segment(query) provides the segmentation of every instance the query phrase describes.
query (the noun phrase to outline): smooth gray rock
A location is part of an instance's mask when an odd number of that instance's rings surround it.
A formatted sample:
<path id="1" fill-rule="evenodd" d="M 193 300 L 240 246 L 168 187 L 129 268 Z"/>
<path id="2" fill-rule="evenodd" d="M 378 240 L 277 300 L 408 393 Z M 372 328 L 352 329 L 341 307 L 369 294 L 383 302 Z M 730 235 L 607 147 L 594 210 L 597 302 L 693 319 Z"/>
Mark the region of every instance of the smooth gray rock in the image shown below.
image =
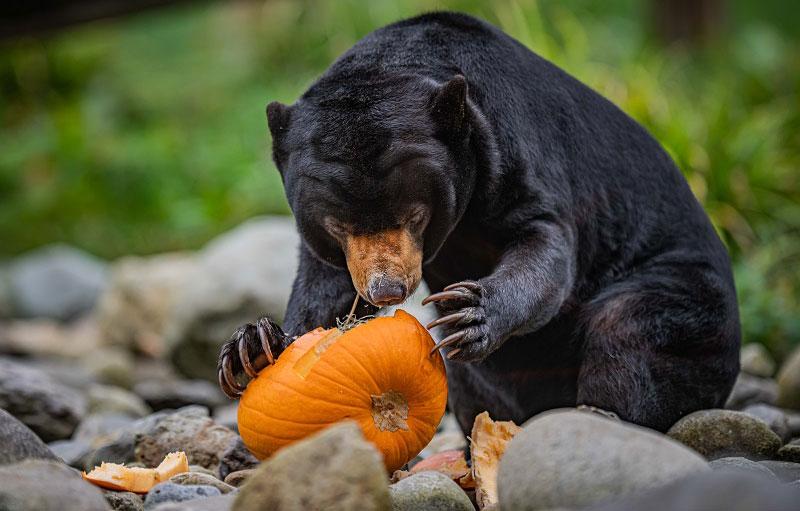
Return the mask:
<path id="1" fill-rule="evenodd" d="M 0 406 L 27 426 L 45 442 L 69 438 L 86 412 L 86 401 L 82 394 L 55 381 L 44 372 L 7 358 L 0 357 Z"/>
<path id="2" fill-rule="evenodd" d="M 445 475 L 438 472 L 425 471 L 408 477 L 389 487 L 392 511 L 416 511 L 422 509 L 432 511 L 473 511 L 474 508 L 469 498 L 461 488 L 451 479 Z"/>
<path id="3" fill-rule="evenodd" d="M 145 401 L 153 410 L 175 409 L 191 405 L 200 405 L 212 409 L 228 402 L 217 385 L 205 380 L 150 380 L 140 382 L 134 385 L 133 391 Z"/>
<path id="4" fill-rule="evenodd" d="M 293 281 L 298 258 L 299 237 L 292 217 L 256 217 L 214 239 L 199 251 L 196 258 L 200 278 L 192 278 L 180 289 L 165 337 L 171 360 L 180 371 L 189 377 L 216 381 L 216 357 L 222 344 L 237 327 L 256 318 L 266 315 L 280 322 L 283 317 Z"/>
<path id="5" fill-rule="evenodd" d="M 256 471 L 256 469 L 244 469 L 236 472 L 232 472 L 226 476 L 224 482 L 230 485 L 238 488 L 246 482 Z"/>
<path id="6" fill-rule="evenodd" d="M 133 418 L 140 418 L 151 414 L 153 410 L 149 407 L 145 401 L 134 393 L 120 387 L 108 385 L 93 384 L 88 389 L 89 412 L 94 413 L 114 413 L 126 415 Z"/>
<path id="7" fill-rule="evenodd" d="M 749 405 L 761 403 L 773 405 L 776 403 L 778 396 L 778 385 L 774 380 L 766 378 L 761 378 L 744 373 L 740 373 L 731 392 L 725 405 L 725 408 L 730 409 L 739 410 Z"/>
<path id="8" fill-rule="evenodd" d="M 15 463 L 27 459 L 41 459 L 57 461 L 57 457 L 40 438 L 21 422 L 4 410 L 0 408 L 0 465 Z"/>
<path id="9" fill-rule="evenodd" d="M 777 402 L 778 406 L 795 410 L 800 410 L 800 347 L 797 347 L 782 365 L 777 377 L 778 391 L 779 389 Z"/>
<path id="10" fill-rule="evenodd" d="M 745 408 L 743 412 L 763 420 L 781 440 L 783 443 L 788 442 L 791 438 L 791 434 L 787 417 L 782 409 L 770 405 L 762 404 L 754 404 Z"/>
<path id="11" fill-rule="evenodd" d="M 800 463 L 772 460 L 763 460 L 758 463 L 772 471 L 778 478 L 781 482 L 790 482 L 800 480 Z"/>
<path id="12" fill-rule="evenodd" d="M 84 511 L 105 511 L 110 509 L 99 489 L 82 480 L 78 472 L 60 462 L 41 460 L 27 460 L 16 464 L 0 466 L 0 509 L 7 511 L 79 510 Z"/>
<path id="13" fill-rule="evenodd" d="M 775 360 L 762 344 L 758 343 L 748 343 L 741 348 L 741 370 L 746 373 L 760 377 L 768 378 L 773 376 L 775 372 L 776 366 Z"/>
<path id="14" fill-rule="evenodd" d="M 52 451 L 56 455 L 68 465 L 77 469 L 84 469 L 87 458 L 91 455 L 93 448 L 87 442 L 70 440 L 58 440 L 47 445 Z"/>
<path id="15" fill-rule="evenodd" d="M 197 499 L 175 503 L 163 503 L 157 506 L 153 511 L 231 511 L 236 495 L 232 494 L 221 495 L 221 496 Z"/>
<path id="16" fill-rule="evenodd" d="M 150 490 L 144 500 L 144 509 L 147 511 L 153 510 L 160 504 L 168 502 L 181 502 L 198 499 L 218 496 L 222 493 L 216 488 L 211 486 L 189 485 L 182 485 L 166 482 L 157 485 Z"/>
<path id="17" fill-rule="evenodd" d="M 777 481 L 779 479 L 768 468 L 758 463 L 742 457 L 727 457 L 714 460 L 708 464 L 715 471 L 735 472 L 740 473 L 746 473 L 764 477 L 771 480 Z"/>
<path id="18" fill-rule="evenodd" d="M 84 418 L 76 429 L 71 439 L 91 445 L 100 445 L 114 437 L 121 431 L 127 429 L 136 421 L 129 416 L 117 413 L 99 413 L 88 415 Z"/>
<path id="19" fill-rule="evenodd" d="M 185 485 L 194 485 L 211 486 L 217 488 L 223 495 L 236 489 L 234 486 L 227 484 L 213 476 L 204 473 L 192 472 L 185 472 L 187 473 L 178 474 L 170 478 L 169 482 L 174 484 Z"/>
<path id="20" fill-rule="evenodd" d="M 530 420 L 508 445 L 500 463 L 498 479 L 499 501 L 503 510 L 531 510 L 580 507 L 604 500 L 629 494 L 668 483 L 684 476 L 710 470 L 704 459 L 693 451 L 673 440 L 654 431 L 582 411 L 569 410 L 543 413 Z"/>
<path id="21" fill-rule="evenodd" d="M 244 444 L 241 438 L 237 435 L 236 439 L 223 451 L 219 466 L 219 477 L 224 480 L 230 473 L 250 469 L 256 468 L 260 465 L 260 461 L 251 453 Z"/>
<path id="22" fill-rule="evenodd" d="M 709 459 L 714 459 L 724 457 L 741 456 L 756 460 L 773 457 L 782 444 L 781 440 L 764 421 L 743 412 L 728 410 L 712 409 L 698 411 L 684 417 L 671 427 L 667 434 L 671 437 L 690 447 Z"/>
<path id="23" fill-rule="evenodd" d="M 797 509 L 800 498 L 800 489 L 793 488 L 756 476 L 738 473 L 726 473 L 725 472 L 695 475 L 633 496 L 591 507 L 586 511 L 732 511 L 736 510 L 759 511 L 787 511 Z"/>
<path id="24" fill-rule="evenodd" d="M 390 510 L 390 500 L 385 469 L 380 455 L 372 444 L 367 442 L 355 422 L 346 421 L 330 427 L 304 440 L 282 449 L 263 463 L 253 476 L 240 489 L 233 508 L 239 511 L 259 511 L 265 509 L 277 509 L 288 511 L 313 509 L 338 510 Z"/>
<path id="25" fill-rule="evenodd" d="M 104 490 L 103 492 L 106 500 L 110 506 L 114 511 L 144 511 L 144 505 L 143 498 L 135 493 L 109 490 Z"/>
<path id="26" fill-rule="evenodd" d="M 100 294 L 106 288 L 108 272 L 106 263 L 78 249 L 64 245 L 50 245 L 22 255 L 9 266 L 11 299 L 14 307 L 15 315 L 26 317 L 47 317 L 62 320 L 70 319 L 85 313 L 93 308 Z"/>
<path id="27" fill-rule="evenodd" d="M 208 409 L 200 406 L 189 406 L 168 414 L 154 422 L 147 429 L 141 430 L 135 437 L 135 454 L 136 460 L 148 466 L 156 466 L 169 452 L 184 451 L 187 455 L 189 463 L 199 465 L 215 472 L 220 471 L 220 461 L 227 450 L 239 437 L 232 431 L 215 423 L 208 415 Z"/>

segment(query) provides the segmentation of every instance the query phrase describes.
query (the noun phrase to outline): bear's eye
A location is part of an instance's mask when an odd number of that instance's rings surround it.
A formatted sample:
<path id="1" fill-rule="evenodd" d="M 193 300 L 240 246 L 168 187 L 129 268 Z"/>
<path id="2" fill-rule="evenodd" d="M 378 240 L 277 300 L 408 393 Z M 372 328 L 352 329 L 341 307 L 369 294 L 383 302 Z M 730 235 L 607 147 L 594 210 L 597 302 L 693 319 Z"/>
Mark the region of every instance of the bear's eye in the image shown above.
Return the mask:
<path id="1" fill-rule="evenodd" d="M 340 240 L 346 238 L 347 230 L 344 224 L 332 217 L 325 217 L 323 224 L 326 230 L 331 236 Z"/>
<path id="2" fill-rule="evenodd" d="M 413 209 L 409 215 L 407 220 L 407 224 L 409 228 L 413 231 L 418 232 L 424 229 L 427 224 L 428 219 L 428 215 L 427 210 L 424 206 L 418 206 Z"/>

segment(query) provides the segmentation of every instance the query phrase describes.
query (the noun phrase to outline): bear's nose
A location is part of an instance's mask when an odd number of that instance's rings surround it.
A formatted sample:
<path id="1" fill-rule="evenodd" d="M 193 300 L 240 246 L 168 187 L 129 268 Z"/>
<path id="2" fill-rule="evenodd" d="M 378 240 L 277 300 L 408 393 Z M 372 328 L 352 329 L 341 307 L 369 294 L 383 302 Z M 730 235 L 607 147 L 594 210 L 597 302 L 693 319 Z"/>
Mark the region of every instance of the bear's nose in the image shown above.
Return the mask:
<path id="1" fill-rule="evenodd" d="M 400 281 L 384 278 L 372 278 L 369 283 L 367 293 L 367 297 L 371 303 L 377 306 L 384 306 L 398 304 L 405 300 L 407 291 L 405 284 Z"/>

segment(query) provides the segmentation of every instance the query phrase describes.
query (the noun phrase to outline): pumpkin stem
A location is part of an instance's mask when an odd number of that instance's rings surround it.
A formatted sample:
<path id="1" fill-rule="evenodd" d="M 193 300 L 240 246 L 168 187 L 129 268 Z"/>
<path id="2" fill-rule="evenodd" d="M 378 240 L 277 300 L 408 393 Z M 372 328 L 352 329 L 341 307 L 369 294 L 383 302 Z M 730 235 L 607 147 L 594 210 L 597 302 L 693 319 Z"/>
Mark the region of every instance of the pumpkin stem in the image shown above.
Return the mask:
<path id="1" fill-rule="evenodd" d="M 357 292 L 349 314 L 343 319 L 337 318 L 336 321 L 338 330 L 344 332 L 364 323 L 375 316 L 370 315 L 359 318 L 356 317 L 355 313 L 358 302 L 360 298 Z"/>
<path id="2" fill-rule="evenodd" d="M 375 425 L 379 430 L 384 431 L 394 432 L 398 430 L 409 431 L 407 423 L 409 409 L 407 401 L 401 393 L 392 389 L 380 395 L 371 395 L 371 413 Z"/>

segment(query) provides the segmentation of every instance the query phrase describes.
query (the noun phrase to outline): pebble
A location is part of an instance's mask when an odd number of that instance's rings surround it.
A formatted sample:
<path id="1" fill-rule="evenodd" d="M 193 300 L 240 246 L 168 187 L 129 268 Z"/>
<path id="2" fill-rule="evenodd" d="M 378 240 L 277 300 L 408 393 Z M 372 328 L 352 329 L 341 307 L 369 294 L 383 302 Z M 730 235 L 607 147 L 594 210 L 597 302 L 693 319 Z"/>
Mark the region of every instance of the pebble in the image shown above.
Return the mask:
<path id="1" fill-rule="evenodd" d="M 103 491 L 106 500 L 110 506 L 115 511 L 144 511 L 144 504 L 143 499 L 140 495 L 130 492 L 108 490 Z"/>
<path id="2" fill-rule="evenodd" d="M 9 269 L 11 299 L 16 315 L 26 317 L 46 317 L 62 320 L 68 320 L 85 313 L 93 308 L 101 292 L 105 289 L 107 280 L 107 264 L 84 251 L 62 244 L 53 244 L 35 250 L 22 255 L 11 263 Z"/>
<path id="3" fill-rule="evenodd" d="M 778 396 L 778 385 L 773 379 L 761 378 L 744 373 L 740 373 L 737 379 L 725 405 L 725 408 L 730 409 L 739 410 L 751 404 L 763 403 L 773 405 L 777 402 Z"/>
<path id="4" fill-rule="evenodd" d="M 746 373 L 760 377 L 768 378 L 774 375 L 776 367 L 775 361 L 771 355 L 761 343 L 748 343 L 742 347 L 741 354 L 741 370 Z"/>
<path id="5" fill-rule="evenodd" d="M 226 476 L 224 482 L 230 485 L 238 488 L 248 480 L 256 471 L 256 469 L 246 469 L 232 472 Z"/>
<path id="6" fill-rule="evenodd" d="M 702 473 L 710 470 L 704 459 L 683 445 L 654 431 L 597 415 L 570 409 L 543 413 L 528 421 L 507 446 L 499 467 L 498 481 L 499 501 L 504 509 L 525 510 L 555 508 L 575 508 L 640 491 L 665 484 L 690 474 Z"/>
<path id="7" fill-rule="evenodd" d="M 53 453 L 64 461 L 68 465 L 77 469 L 84 469 L 86 461 L 93 451 L 93 449 L 86 441 L 60 440 L 47 444 Z"/>
<path id="8" fill-rule="evenodd" d="M 791 434 L 787 417 L 782 409 L 766 404 L 754 404 L 746 407 L 743 412 L 758 418 L 762 420 L 781 438 L 782 442 L 788 442 L 791 438 Z"/>
<path id="9" fill-rule="evenodd" d="M 244 444 L 241 438 L 237 436 L 234 441 L 228 445 L 222 454 L 219 466 L 219 477 L 224 480 L 231 473 L 248 469 L 256 468 L 260 465 L 260 461 L 251 453 Z"/>
<path id="10" fill-rule="evenodd" d="M 216 407 L 213 412 L 213 417 L 216 422 L 238 433 L 238 401 L 237 403 L 227 404 Z"/>
<path id="11" fill-rule="evenodd" d="M 259 511 L 265 509 L 279 509 L 285 511 L 298 511 L 310 509 L 341 510 L 390 510 L 390 503 L 386 472 L 380 455 L 372 444 L 367 442 L 355 422 L 344 421 L 283 449 L 264 462 L 261 466 L 240 489 L 234 505 L 236 511 Z"/>
<path id="12" fill-rule="evenodd" d="M 473 511 L 473 506 L 469 498 L 459 486 L 447 476 L 438 472 L 426 471 L 410 476 L 394 484 L 389 487 L 392 511 L 415 511 L 423 509 L 429 511 Z"/>
<path id="13" fill-rule="evenodd" d="M 758 462 L 767 468 L 775 474 L 781 482 L 790 482 L 800 480 L 800 463 L 796 463 L 784 461 L 770 460 L 765 460 Z"/>
<path id="14" fill-rule="evenodd" d="M 84 418 L 76 429 L 72 437 L 72 440 L 85 443 L 94 446 L 101 445 L 116 435 L 119 431 L 127 429 L 135 422 L 131 417 L 117 413 L 100 413 L 88 415 Z"/>
<path id="15" fill-rule="evenodd" d="M 774 473 L 764 466 L 758 463 L 742 457 L 726 457 L 724 458 L 719 458 L 710 462 L 709 465 L 714 471 L 742 472 L 764 477 L 776 481 L 778 480 Z"/>
<path id="16" fill-rule="evenodd" d="M 782 407 L 796 410 L 800 410 L 800 347 L 797 347 L 782 365 L 777 377 L 778 393 L 777 404 Z"/>
<path id="17" fill-rule="evenodd" d="M 226 399 L 217 385 L 205 380 L 150 380 L 137 383 L 133 386 L 133 391 L 145 401 L 153 410 L 176 409 L 191 405 L 200 405 L 212 409 L 227 402 Z"/>
<path id="18" fill-rule="evenodd" d="M 0 357 L 0 406 L 27 426 L 45 442 L 69 438 L 86 413 L 86 401 L 82 394 L 53 380 L 46 373 L 7 358 Z"/>
<path id="19" fill-rule="evenodd" d="M 785 445 L 779 449 L 776 458 L 781 461 L 786 461 L 796 463 L 800 463 L 800 441 L 796 441 L 789 444 Z"/>
<path id="20" fill-rule="evenodd" d="M 208 415 L 208 409 L 201 406 L 188 406 L 166 415 L 153 422 L 149 427 L 140 430 L 135 439 L 135 459 L 149 466 L 156 466 L 169 452 L 184 451 L 187 455 L 189 463 L 202 466 L 216 473 L 220 473 L 220 462 L 228 449 L 239 437 L 232 431 L 215 423 Z"/>
<path id="21" fill-rule="evenodd" d="M 5 465 L 28 459 L 58 460 L 57 455 L 53 453 L 35 433 L 5 410 L 0 409 L 0 465 Z"/>
<path id="22" fill-rule="evenodd" d="M 195 472 L 188 472 L 186 473 L 178 474 L 170 478 L 169 482 L 174 484 L 185 485 L 194 485 L 211 486 L 216 488 L 223 494 L 225 494 L 235 490 L 235 487 L 224 482 L 211 475 Z"/>
<path id="23" fill-rule="evenodd" d="M 145 417 L 154 411 L 146 404 L 142 398 L 131 392 L 120 387 L 107 385 L 93 384 L 87 390 L 89 413 L 116 413 L 126 415 L 130 417 L 137 418 Z"/>
<path id="24" fill-rule="evenodd" d="M 758 510 L 763 511 L 796 510 L 800 497 L 800 490 L 757 476 L 739 473 L 714 472 L 694 476 L 617 501 L 613 501 L 589 508 L 585 511 L 703 511 Z"/>
<path id="25" fill-rule="evenodd" d="M 130 388 L 134 381 L 133 372 L 133 368 L 136 362 L 134 358 L 129 351 L 119 347 L 108 346 L 88 352 L 81 360 L 83 366 L 93 377 L 98 382 L 125 388 Z"/>
<path id="26" fill-rule="evenodd" d="M 60 462 L 44 460 L 28 460 L 14 464 L 0 466 L 0 508 L 5 511 L 81 510 L 79 511 L 105 511 L 109 509 L 101 491 L 92 485 L 82 480 L 78 472 Z"/>
<path id="27" fill-rule="evenodd" d="M 727 410 L 714 409 L 697 411 L 682 418 L 671 427 L 667 434 L 695 450 L 709 459 L 734 456 L 741 456 L 756 460 L 770 458 L 775 455 L 782 443 L 780 439 L 763 420 L 742 412 Z"/>
<path id="28" fill-rule="evenodd" d="M 230 511 L 233 506 L 235 495 L 231 493 L 229 494 L 214 497 L 202 498 L 180 502 L 173 502 L 163 503 L 157 506 L 153 511 Z"/>
<path id="29" fill-rule="evenodd" d="M 181 502 L 198 499 L 217 496 L 222 494 L 217 488 L 211 486 L 193 485 L 181 485 L 168 482 L 157 484 L 148 492 L 144 500 L 144 507 L 145 511 L 149 511 L 154 509 L 160 504 L 167 502 Z"/>

